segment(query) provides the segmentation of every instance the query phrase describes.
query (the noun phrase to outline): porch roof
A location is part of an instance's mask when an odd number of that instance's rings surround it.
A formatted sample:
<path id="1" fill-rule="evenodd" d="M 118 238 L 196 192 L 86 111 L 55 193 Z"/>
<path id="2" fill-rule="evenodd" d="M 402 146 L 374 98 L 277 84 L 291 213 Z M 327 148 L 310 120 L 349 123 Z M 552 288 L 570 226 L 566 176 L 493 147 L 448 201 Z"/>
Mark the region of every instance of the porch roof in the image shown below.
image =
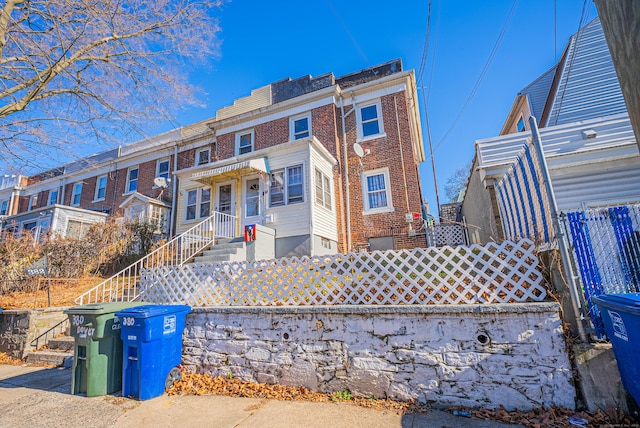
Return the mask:
<path id="1" fill-rule="evenodd" d="M 233 163 L 204 171 L 194 172 L 191 176 L 192 181 L 224 174 L 246 168 L 253 170 L 257 170 L 268 174 L 270 172 L 268 166 L 266 157 L 261 157 Z"/>

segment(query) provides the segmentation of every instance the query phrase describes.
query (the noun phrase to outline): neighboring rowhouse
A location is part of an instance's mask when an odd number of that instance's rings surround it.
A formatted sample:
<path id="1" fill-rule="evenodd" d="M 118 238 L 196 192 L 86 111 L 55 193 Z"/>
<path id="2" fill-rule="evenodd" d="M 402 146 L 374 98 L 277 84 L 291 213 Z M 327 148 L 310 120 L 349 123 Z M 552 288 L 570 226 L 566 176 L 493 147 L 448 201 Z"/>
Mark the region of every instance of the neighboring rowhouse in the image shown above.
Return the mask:
<path id="1" fill-rule="evenodd" d="M 539 166 L 529 142 L 531 137 L 529 117 L 536 117 L 558 207 L 562 211 L 636 201 L 640 201 L 640 158 L 624 101 L 600 23 L 597 18 L 571 37 L 559 63 L 521 91 L 517 96 L 501 132 L 500 136 L 476 141 L 476 154 L 462 209 L 462 213 L 468 225 L 471 243 L 484 243 L 492 240 L 513 239 L 525 236 L 548 242 L 550 231 L 549 220 L 537 206 L 544 197 L 543 183 L 537 181 L 534 172 Z"/>
<path id="2" fill-rule="evenodd" d="M 28 229 L 20 216 L 42 208 L 62 206 L 92 213 L 100 212 L 117 217 L 152 219 L 168 229 L 169 234 L 178 234 L 217 212 L 217 226 L 231 227 L 235 236 L 241 236 L 245 225 L 259 224 L 275 230 L 275 256 L 324 254 L 359 249 L 399 249 L 426 245 L 422 222 L 422 204 L 418 164 L 424 160 L 414 73 L 402 70 L 401 60 L 397 60 L 337 78 L 332 74 L 283 80 L 252 91 L 250 96 L 236 100 L 232 105 L 218 110 L 214 118 L 74 162 L 43 175 L 29 178 L 13 189 L 7 201 L 20 200 L 15 211 L 7 211 L 6 223 L 16 224 L 16 230 Z"/>

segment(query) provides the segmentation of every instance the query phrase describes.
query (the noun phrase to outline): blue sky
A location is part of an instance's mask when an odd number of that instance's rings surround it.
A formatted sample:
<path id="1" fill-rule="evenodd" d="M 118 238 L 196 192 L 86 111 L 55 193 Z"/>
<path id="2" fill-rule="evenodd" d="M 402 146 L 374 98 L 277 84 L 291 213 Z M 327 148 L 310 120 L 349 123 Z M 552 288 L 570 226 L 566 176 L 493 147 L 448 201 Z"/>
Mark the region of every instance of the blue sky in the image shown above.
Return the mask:
<path id="1" fill-rule="evenodd" d="M 251 90 L 287 77 L 294 78 L 309 74 L 315 76 L 330 72 L 339 76 L 397 58 L 402 58 L 404 68 L 419 71 L 425 42 L 429 1 L 398 1 L 394 2 L 321 0 L 309 2 L 283 0 L 274 2 L 237 0 L 226 4 L 220 9 L 221 40 L 220 55 L 192 77 L 192 82 L 202 88 L 205 108 L 192 108 L 180 112 L 178 125 L 184 125 L 213 116 L 216 109 L 232 103 L 234 99 L 248 95 Z M 597 15 L 592 1 L 564 0 L 518 1 L 501 43 L 478 89 L 460 117 L 459 115 L 486 64 L 513 5 L 514 0 L 495 0 L 488 2 L 443 0 L 432 2 L 428 55 L 423 79 L 427 88 L 429 114 L 441 203 L 446 202 L 442 186 L 454 171 L 465 166 L 474 156 L 474 140 L 498 135 L 517 92 L 555 64 L 569 37 L 577 31 L 584 3 L 590 20 Z M 428 159 L 420 168 L 425 198 L 435 213 L 435 195 L 431 163 Z M 427 132 L 421 103 L 421 117 L 426 147 Z"/>

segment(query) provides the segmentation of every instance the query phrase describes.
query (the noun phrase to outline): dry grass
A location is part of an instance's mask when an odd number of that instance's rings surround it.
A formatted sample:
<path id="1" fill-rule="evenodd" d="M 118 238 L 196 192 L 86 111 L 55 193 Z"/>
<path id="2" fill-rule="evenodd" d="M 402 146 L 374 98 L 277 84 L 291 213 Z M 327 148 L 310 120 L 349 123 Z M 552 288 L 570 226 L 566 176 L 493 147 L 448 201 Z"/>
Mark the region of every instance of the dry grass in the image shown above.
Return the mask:
<path id="1" fill-rule="evenodd" d="M 50 296 L 51 302 L 51 307 L 71 306 L 75 305 L 74 299 L 83 293 L 87 291 L 103 280 L 97 276 L 79 279 L 53 279 L 47 282 L 42 281 L 40 290 L 24 291 L 16 292 L 0 295 L 0 308 L 5 309 L 14 309 L 18 308 L 23 309 L 44 308 L 49 307 L 48 295 Z M 49 294 L 46 286 L 49 285 Z"/>

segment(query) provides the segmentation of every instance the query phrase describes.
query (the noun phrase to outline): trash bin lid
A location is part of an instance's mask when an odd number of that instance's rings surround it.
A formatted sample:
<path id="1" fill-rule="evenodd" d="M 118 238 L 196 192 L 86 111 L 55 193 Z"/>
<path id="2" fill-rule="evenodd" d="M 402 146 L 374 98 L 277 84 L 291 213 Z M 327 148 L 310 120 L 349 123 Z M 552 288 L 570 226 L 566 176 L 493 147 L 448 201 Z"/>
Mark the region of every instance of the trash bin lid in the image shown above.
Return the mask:
<path id="1" fill-rule="evenodd" d="M 191 307 L 186 305 L 144 305 L 121 310 L 116 315 L 123 318 L 125 316 L 137 318 L 137 319 L 148 318 L 181 312 L 191 312 Z"/>
<path id="2" fill-rule="evenodd" d="M 101 302 L 99 303 L 94 303 L 71 307 L 64 312 L 67 314 L 84 314 L 99 315 L 113 313 L 124 309 L 147 304 L 144 302 Z"/>
<path id="3" fill-rule="evenodd" d="M 610 308 L 618 309 L 618 310 L 640 314 L 640 293 L 630 293 L 626 294 L 607 294 L 593 297 L 593 301 L 597 304 Z"/>

